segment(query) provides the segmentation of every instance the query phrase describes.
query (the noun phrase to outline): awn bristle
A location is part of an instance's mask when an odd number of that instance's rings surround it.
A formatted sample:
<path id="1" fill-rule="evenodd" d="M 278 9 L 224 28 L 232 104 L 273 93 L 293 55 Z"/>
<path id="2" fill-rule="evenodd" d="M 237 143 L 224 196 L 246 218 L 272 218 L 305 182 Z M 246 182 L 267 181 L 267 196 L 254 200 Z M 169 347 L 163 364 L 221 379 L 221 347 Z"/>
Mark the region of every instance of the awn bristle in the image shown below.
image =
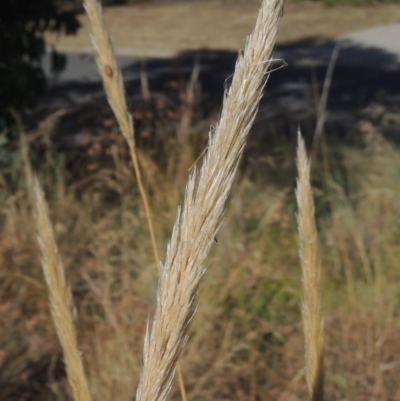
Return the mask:
<path id="1" fill-rule="evenodd" d="M 103 19 L 101 5 L 97 0 L 84 0 L 84 7 L 88 15 L 91 25 L 91 40 L 95 50 L 96 60 L 97 66 L 103 82 L 104 88 L 108 98 L 109 103 L 116 117 L 122 132 L 127 142 L 134 144 L 134 132 L 132 116 L 128 111 L 121 71 L 117 63 L 110 38 Z"/>
<path id="2" fill-rule="evenodd" d="M 70 289 L 66 281 L 63 265 L 59 254 L 45 199 L 39 183 L 36 178 L 34 181 L 34 193 L 36 205 L 36 224 L 38 241 L 41 252 L 42 260 L 42 266 L 49 293 L 52 317 L 62 347 L 66 368 L 69 383 L 72 389 L 73 395 L 75 401 L 90 401 L 91 399 L 85 374 L 78 346 L 76 334 L 73 319 L 74 308 Z"/>
<path id="3" fill-rule="evenodd" d="M 84 7 L 90 20 L 91 26 L 91 40 L 95 50 L 96 60 L 97 65 L 109 103 L 115 115 L 123 135 L 129 147 L 131 157 L 140 193 L 144 206 L 157 268 L 160 274 L 160 260 L 156 243 L 150 209 L 142 181 L 139 164 L 136 153 L 133 122 L 132 116 L 128 110 L 121 70 L 117 63 L 113 49 L 112 43 L 103 19 L 101 5 L 97 0 L 84 0 Z"/>
<path id="4" fill-rule="evenodd" d="M 194 168 L 187 184 L 183 206 L 178 209 L 176 220 L 168 247 L 157 294 L 157 302 L 153 323 L 145 338 L 143 364 L 136 401 L 164 401 L 169 393 L 177 361 L 188 336 L 188 330 L 196 308 L 196 294 L 205 269 L 206 260 L 222 218 L 223 211 L 250 128 L 254 120 L 266 81 L 266 72 L 270 66 L 273 49 L 278 31 L 278 26 L 283 10 L 283 0 L 266 0 L 262 4 L 253 33 L 248 38 L 243 52 L 238 58 L 231 86 L 226 92 L 220 120 L 214 131 L 210 132 L 208 148 L 200 171 Z"/>
<path id="5" fill-rule="evenodd" d="M 310 401 L 323 401 L 324 397 L 323 345 L 324 341 L 321 290 L 320 267 L 318 252 L 318 243 L 313 200 L 310 179 L 310 163 L 307 157 L 304 143 L 299 131 L 298 140 L 297 160 L 298 174 L 296 196 L 299 210 L 297 215 L 300 246 L 299 251 L 301 264 L 303 292 L 302 308 L 303 324 L 305 340 L 306 377 Z"/>

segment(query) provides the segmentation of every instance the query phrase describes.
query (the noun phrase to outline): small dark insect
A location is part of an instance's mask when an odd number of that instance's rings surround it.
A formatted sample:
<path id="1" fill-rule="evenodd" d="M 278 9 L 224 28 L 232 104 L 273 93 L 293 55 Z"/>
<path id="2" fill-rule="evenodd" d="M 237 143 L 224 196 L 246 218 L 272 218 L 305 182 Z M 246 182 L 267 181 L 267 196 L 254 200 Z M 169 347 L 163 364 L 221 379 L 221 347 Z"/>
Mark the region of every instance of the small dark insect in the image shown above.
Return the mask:
<path id="1" fill-rule="evenodd" d="M 105 64 L 104 69 L 105 74 L 110 78 L 112 78 L 114 73 L 112 68 L 109 64 Z"/>
<path id="2" fill-rule="evenodd" d="M 218 243 L 217 237 L 214 237 L 215 242 Z"/>

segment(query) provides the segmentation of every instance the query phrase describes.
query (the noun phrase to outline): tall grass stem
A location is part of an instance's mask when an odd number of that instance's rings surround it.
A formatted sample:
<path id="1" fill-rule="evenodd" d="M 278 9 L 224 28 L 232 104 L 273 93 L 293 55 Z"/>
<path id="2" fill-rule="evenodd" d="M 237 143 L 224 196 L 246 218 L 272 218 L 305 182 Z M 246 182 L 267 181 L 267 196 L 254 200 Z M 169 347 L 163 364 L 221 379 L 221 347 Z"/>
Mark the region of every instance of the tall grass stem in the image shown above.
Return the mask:
<path id="1" fill-rule="evenodd" d="M 128 110 L 121 70 L 117 63 L 110 37 L 103 19 L 101 5 L 95 0 L 84 0 L 84 6 L 90 20 L 91 26 L 91 38 L 95 51 L 97 65 L 109 103 L 115 115 L 123 135 L 128 145 L 138 185 L 139 190 L 144 206 L 151 239 L 154 256 L 159 274 L 161 273 L 160 268 L 160 259 L 157 247 L 151 214 L 151 212 L 143 182 L 135 146 L 133 121 L 132 116 Z"/>
<path id="2" fill-rule="evenodd" d="M 325 123 L 327 116 L 327 106 L 328 100 L 332 79 L 333 73 L 336 65 L 340 50 L 341 46 L 339 43 L 334 48 L 329 62 L 328 67 L 324 81 L 322 92 L 318 107 L 316 128 L 315 129 L 311 153 L 311 159 L 313 160 L 316 154 L 319 142 L 323 133 Z"/>

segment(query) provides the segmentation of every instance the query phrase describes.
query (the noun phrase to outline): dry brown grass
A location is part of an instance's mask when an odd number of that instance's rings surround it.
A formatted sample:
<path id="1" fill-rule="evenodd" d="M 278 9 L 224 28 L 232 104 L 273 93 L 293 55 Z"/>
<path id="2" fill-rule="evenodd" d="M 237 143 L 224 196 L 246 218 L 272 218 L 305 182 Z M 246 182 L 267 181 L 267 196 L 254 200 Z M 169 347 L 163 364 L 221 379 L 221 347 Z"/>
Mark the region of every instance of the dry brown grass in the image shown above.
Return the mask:
<path id="1" fill-rule="evenodd" d="M 259 6 L 256 1 L 252 4 L 230 4 L 204 1 L 190 3 L 178 2 L 174 4 L 142 5 L 105 8 L 104 13 L 105 20 L 112 36 L 114 45 L 118 52 L 145 55 L 155 50 L 162 54 L 168 51 L 176 51 L 202 49 L 223 49 L 235 51 L 243 47 L 243 40 L 253 27 Z M 400 22 L 400 10 L 396 4 L 381 4 L 358 7 L 345 6 L 327 7 L 317 2 L 302 2 L 298 4 L 289 3 L 285 5 L 285 18 L 283 19 L 278 40 L 278 46 L 314 38 L 318 40 L 329 40 L 346 34 L 380 25 Z M 91 51 L 91 44 L 87 34 L 90 29 L 86 15 L 82 14 L 79 19 L 83 26 L 77 36 L 52 37 L 51 41 L 57 44 L 58 48 Z"/>
<path id="2" fill-rule="evenodd" d="M 307 398 L 307 387 L 302 375 L 304 360 L 302 324 L 298 305 L 301 297 L 293 184 L 271 183 L 278 169 L 286 182 L 294 182 L 294 163 L 282 166 L 278 157 L 273 159 L 276 167 L 265 166 L 262 156 L 256 157 L 251 153 L 254 167 L 247 172 L 241 170 L 209 262 L 211 266 L 201 291 L 201 300 L 181 359 L 189 399 L 298 400 Z M 389 401 L 398 399 L 400 366 L 398 286 L 399 232 L 396 216 L 400 213 L 398 171 L 400 165 L 398 151 L 374 132 L 366 132 L 366 148 L 362 150 L 344 146 L 329 154 L 332 166 L 339 162 L 351 185 L 335 181 L 333 200 L 337 210 L 332 214 L 323 209 L 328 195 L 320 183 L 331 183 L 329 177 L 318 175 L 323 167 L 317 157 L 313 166 L 317 213 L 320 229 L 321 263 L 324 279 L 326 398 Z M 138 192 L 131 178 L 129 154 L 122 140 L 114 152 L 120 156 L 115 171 L 103 166 L 87 177 L 87 186 L 82 190 L 76 179 L 68 183 L 68 172 L 62 170 L 57 181 L 51 181 L 41 167 L 38 171 L 45 186 L 60 253 L 70 280 L 79 317 L 77 325 L 92 398 L 125 401 L 134 394 L 140 371 L 140 357 L 147 318 L 154 309 L 154 295 L 157 285 L 157 275 L 153 264 L 152 249 Z M 48 299 L 37 255 L 33 222 L 27 194 L 24 189 L 13 192 L 1 181 L 2 217 L 0 236 L 1 279 L 0 304 L 0 380 L 3 400 L 19 398 L 57 400 L 68 394 L 60 351 L 48 311 Z M 168 193 L 154 190 L 168 184 L 164 170 L 159 169 L 151 182 L 151 204 L 159 205 L 156 226 L 162 246 L 167 243 L 175 212 L 173 205 L 163 203 Z M 375 280 L 370 284 L 364 272 L 365 257 Z M 171 392 L 171 400 L 180 400 L 178 385 Z M 104 158 L 115 142 L 113 138 L 103 149 Z M 347 278 L 352 276 L 352 293 L 348 291 Z M 292 151 L 285 160 L 294 162 L 294 143 Z M 14 174 L 24 175 L 22 168 Z"/>
<path id="3" fill-rule="evenodd" d="M 55 234 L 72 289 L 80 321 L 76 323 L 92 399 L 123 401 L 132 398 L 140 375 L 140 358 L 148 316 L 154 312 L 157 281 L 145 214 L 140 206 L 140 195 L 132 182 L 129 152 L 116 134 L 104 142 L 94 141 L 89 150 L 96 149 L 106 161 L 80 179 L 72 174 L 76 162 L 65 165 L 57 159 L 56 146 L 47 141 L 45 149 L 37 148 L 29 131 L 25 137 L 32 146 L 29 153 L 24 139 L 19 143 L 23 162 L 0 172 L 0 312 L 0 399 L 51 400 L 65 399 L 68 389 L 60 351 L 48 313 L 48 297 L 42 281 L 28 188 L 30 155 L 47 163 L 33 164 L 48 195 Z M 304 356 L 302 325 L 298 304 L 301 297 L 293 191 L 294 171 L 294 146 L 291 142 L 282 147 L 269 150 L 268 159 L 255 151 L 246 158 L 246 168 L 241 169 L 208 263 L 216 268 L 209 270 L 201 291 L 201 301 L 188 333 L 190 337 L 180 356 L 189 400 L 220 399 L 293 401 L 307 398 L 307 387 L 303 375 Z M 384 139 L 377 130 L 364 122 L 357 132 L 363 140 L 362 147 L 325 147 L 333 173 L 326 172 L 317 154 L 314 163 L 313 178 L 320 231 L 321 269 L 324 275 L 326 399 L 369 401 L 391 401 L 400 399 L 399 286 L 400 231 L 397 217 L 400 212 L 398 173 L 400 169 L 399 150 Z M 185 184 L 166 171 L 164 163 L 145 158 L 148 175 L 149 203 L 157 213 L 154 223 L 160 249 L 166 247 L 175 217 L 175 207 L 169 188 Z M 53 243 L 54 272 L 60 275 L 62 303 L 70 314 L 70 298 Z M 180 242 L 170 245 L 170 259 L 182 247 L 174 261 L 184 263 L 195 241 Z M 208 198 L 202 199 L 195 193 L 194 206 L 210 206 L 203 221 L 216 221 L 223 202 L 214 211 Z M 318 365 L 319 341 L 309 340 L 309 345 L 316 346 L 317 358 L 308 358 L 310 382 Z M 188 212 L 190 203 L 186 202 L 183 214 L 187 223 L 196 223 L 196 215 Z M 317 286 L 305 285 L 304 305 L 312 292 L 318 298 Z M 228 172 L 217 168 L 221 161 L 215 156 L 214 178 Z M 171 400 L 180 399 L 178 386 L 172 386 Z M 205 189 L 225 191 L 214 187 L 211 177 Z M 192 239 L 193 230 L 187 230 L 180 237 Z M 240 114 L 226 119 L 225 123 L 237 122 Z M 190 134 L 187 146 L 199 143 Z M 233 157 L 228 173 L 229 177 L 236 165 Z M 69 353 L 76 356 L 76 340 Z M 303 239 L 317 234 L 306 230 Z M 318 331 L 306 330 L 310 334 L 318 339 Z M 207 247 L 215 240 L 209 234 Z M 306 215 L 313 217 L 309 204 Z M 305 153 L 302 164 L 307 172 Z M 303 255 L 308 254 L 306 240 Z M 318 309 L 310 317 L 318 318 Z"/>

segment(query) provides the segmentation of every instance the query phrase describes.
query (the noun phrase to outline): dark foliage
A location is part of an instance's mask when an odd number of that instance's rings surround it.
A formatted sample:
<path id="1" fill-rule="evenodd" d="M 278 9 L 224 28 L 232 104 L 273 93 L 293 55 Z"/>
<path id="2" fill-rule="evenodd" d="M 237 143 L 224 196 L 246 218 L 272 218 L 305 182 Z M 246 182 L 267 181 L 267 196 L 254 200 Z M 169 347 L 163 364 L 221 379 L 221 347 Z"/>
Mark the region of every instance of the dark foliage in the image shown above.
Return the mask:
<path id="1" fill-rule="evenodd" d="M 80 25 L 73 10 L 65 9 L 69 1 L 58 2 L 54 0 L 1 0 L 0 6 L 0 131 L 13 124 L 12 118 L 9 112 L 10 108 L 20 111 L 27 107 L 32 107 L 45 88 L 45 78 L 40 62 L 45 50 L 44 32 L 49 31 L 71 34 L 76 33 Z M 52 56 L 52 70 L 57 71 L 64 69 L 66 58 L 53 49 Z"/>

